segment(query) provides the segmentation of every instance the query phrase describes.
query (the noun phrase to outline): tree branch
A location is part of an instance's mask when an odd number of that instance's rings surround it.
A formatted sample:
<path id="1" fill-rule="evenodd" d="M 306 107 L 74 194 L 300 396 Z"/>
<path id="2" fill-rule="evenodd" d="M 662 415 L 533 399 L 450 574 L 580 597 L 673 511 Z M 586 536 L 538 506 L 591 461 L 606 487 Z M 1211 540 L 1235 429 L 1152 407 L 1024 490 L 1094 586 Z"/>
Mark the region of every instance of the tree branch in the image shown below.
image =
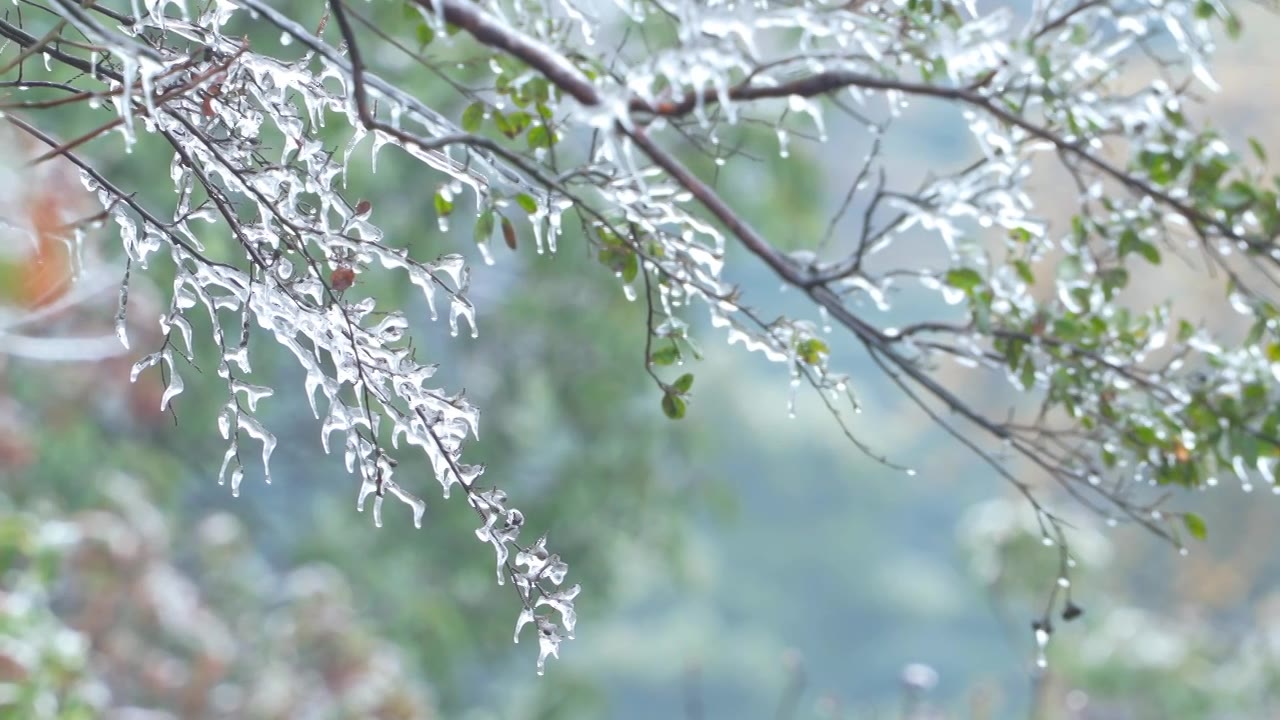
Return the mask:
<path id="1" fill-rule="evenodd" d="M 848 309 L 839 295 L 808 271 L 789 260 L 724 201 L 710 186 L 649 137 L 644 127 L 619 119 L 614 128 L 627 137 L 653 162 L 686 190 L 751 252 L 773 270 L 784 282 L 800 289 L 863 342 L 874 357 L 886 359 L 936 399 L 998 441 L 1014 440 L 1007 428 L 983 415 L 893 348 L 889 338 Z M 1083 149 L 994 104 L 987 98 L 969 90 L 902 81 L 843 71 L 822 73 L 775 86 L 742 85 L 729 92 L 732 99 L 749 100 L 796 95 L 815 96 L 852 86 L 882 90 L 893 90 L 962 102 L 987 111 L 995 117 L 1076 156 L 1129 187 L 1148 194 L 1204 225 L 1216 222 Z M 469 32 L 478 42 L 510 54 L 543 73 L 557 87 L 587 107 L 598 107 L 604 101 L 598 89 L 564 57 L 545 45 L 487 16 L 476 6 L 457 0 L 414 0 L 418 4 Z M 1014 441 L 1015 450 L 1063 484 L 1068 493 L 1079 496 L 1059 469 L 1037 454 L 1034 448 Z M 686 97 L 677 105 L 653 108 L 641 99 L 631 99 L 629 109 L 676 115 L 694 108 L 698 98 Z M 1166 538 L 1170 535 L 1115 497 L 1106 496 L 1134 520 Z M 998 460 L 982 452 L 978 454 L 998 468 Z M 714 93 L 706 93 L 701 100 L 715 100 Z M 977 448 L 970 440 L 964 444 Z"/>

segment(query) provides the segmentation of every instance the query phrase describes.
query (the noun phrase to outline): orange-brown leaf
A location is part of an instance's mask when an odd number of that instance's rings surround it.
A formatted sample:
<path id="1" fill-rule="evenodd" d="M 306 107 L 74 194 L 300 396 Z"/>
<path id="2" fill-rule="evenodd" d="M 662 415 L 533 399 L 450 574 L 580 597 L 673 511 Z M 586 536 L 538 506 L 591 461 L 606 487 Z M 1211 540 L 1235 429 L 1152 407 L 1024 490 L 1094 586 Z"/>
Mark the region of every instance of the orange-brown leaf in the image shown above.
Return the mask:
<path id="1" fill-rule="evenodd" d="M 515 229 L 511 221 L 504 216 L 501 223 L 504 240 L 507 246 L 514 251 L 517 247 L 517 237 Z"/>
<path id="2" fill-rule="evenodd" d="M 332 289 L 336 292 L 341 292 L 351 287 L 355 281 L 355 274 L 353 269 L 347 266 L 340 266 L 333 270 L 330 277 L 330 282 Z"/>

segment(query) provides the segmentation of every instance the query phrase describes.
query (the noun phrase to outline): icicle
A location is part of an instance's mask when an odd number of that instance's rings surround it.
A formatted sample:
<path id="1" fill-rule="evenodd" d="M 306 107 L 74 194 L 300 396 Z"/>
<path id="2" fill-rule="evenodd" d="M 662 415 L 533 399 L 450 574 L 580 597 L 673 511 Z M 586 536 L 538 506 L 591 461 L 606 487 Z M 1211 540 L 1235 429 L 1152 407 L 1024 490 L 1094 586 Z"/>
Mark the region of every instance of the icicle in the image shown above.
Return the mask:
<path id="1" fill-rule="evenodd" d="M 126 314 L 129 295 L 129 288 L 131 261 L 127 259 L 125 273 L 121 283 L 118 299 L 118 309 L 114 321 L 115 335 L 126 350 L 130 347 L 127 333 Z"/>

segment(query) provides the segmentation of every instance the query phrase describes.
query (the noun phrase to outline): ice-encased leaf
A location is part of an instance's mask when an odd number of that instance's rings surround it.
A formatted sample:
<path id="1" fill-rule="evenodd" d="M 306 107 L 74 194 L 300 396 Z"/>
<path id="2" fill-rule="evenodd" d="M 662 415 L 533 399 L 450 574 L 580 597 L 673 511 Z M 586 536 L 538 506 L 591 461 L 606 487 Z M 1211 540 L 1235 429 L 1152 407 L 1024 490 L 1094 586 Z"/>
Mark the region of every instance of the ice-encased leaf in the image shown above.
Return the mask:
<path id="1" fill-rule="evenodd" d="M 580 585 L 575 584 L 567 589 L 550 593 L 542 596 L 536 602 L 537 606 L 549 605 L 561 615 L 561 624 L 564 629 L 568 639 L 573 639 L 576 622 L 576 612 L 574 608 L 574 602 L 581 590 Z"/>
<path id="2" fill-rule="evenodd" d="M 536 622 L 538 628 L 539 654 L 536 665 L 538 675 L 545 675 L 545 661 L 549 656 L 558 658 L 558 649 L 563 639 L 556 624 L 538 615 Z"/>
<path id="3" fill-rule="evenodd" d="M 127 327 L 127 311 L 129 296 L 129 288 L 131 263 L 127 263 L 125 273 L 120 285 L 117 304 L 117 310 L 114 320 L 114 330 L 117 338 L 125 349 L 130 348 Z M 136 374 L 132 377 L 136 378 Z"/>
<path id="4" fill-rule="evenodd" d="M 130 373 L 130 382 L 136 382 L 141 373 L 148 368 L 153 366 L 160 362 L 162 355 L 160 352 L 152 352 L 133 364 Z"/>
<path id="5" fill-rule="evenodd" d="M 230 389 L 233 394 L 243 393 L 248 404 L 250 412 L 256 412 L 258 400 L 274 395 L 274 390 L 269 387 L 245 383 L 238 380 L 232 380 L 230 384 Z"/>
<path id="6" fill-rule="evenodd" d="M 160 411 L 167 410 L 172 400 L 184 390 L 184 383 L 174 364 L 172 349 L 166 348 L 161 354 L 161 358 L 168 369 L 169 373 L 169 381 L 160 401 Z"/>
<path id="7" fill-rule="evenodd" d="M 518 617 L 513 637 L 513 643 L 518 644 L 522 628 L 526 625 L 535 621 L 536 616 L 532 608 L 528 607 L 524 607 L 521 611 Z"/>
<path id="8" fill-rule="evenodd" d="M 415 528 L 421 528 L 422 522 L 426 508 L 426 502 L 420 498 L 405 490 L 397 484 L 388 480 L 384 482 L 385 489 L 411 508 L 412 512 L 412 518 Z"/>
<path id="9" fill-rule="evenodd" d="M 256 418 L 245 414 L 237 415 L 238 427 L 251 437 L 262 443 L 262 459 L 266 481 L 270 483 L 270 458 L 277 444 L 275 435 L 267 431 Z"/>

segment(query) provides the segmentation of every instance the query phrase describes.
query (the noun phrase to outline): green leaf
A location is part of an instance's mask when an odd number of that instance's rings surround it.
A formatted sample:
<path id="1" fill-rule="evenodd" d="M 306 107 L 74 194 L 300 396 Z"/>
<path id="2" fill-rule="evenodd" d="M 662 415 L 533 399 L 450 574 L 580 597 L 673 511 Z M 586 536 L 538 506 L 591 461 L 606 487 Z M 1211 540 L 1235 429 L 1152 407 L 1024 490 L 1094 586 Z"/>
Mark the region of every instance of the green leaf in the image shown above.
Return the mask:
<path id="1" fill-rule="evenodd" d="M 620 244 L 601 249 L 598 256 L 600 262 L 614 271 L 627 283 L 633 282 L 639 274 L 639 261 L 637 255 L 628 247 Z"/>
<path id="2" fill-rule="evenodd" d="M 1237 15 L 1230 13 L 1225 20 L 1225 29 L 1227 34 L 1230 39 L 1234 40 L 1238 39 L 1242 31 L 1242 24 Z"/>
<path id="3" fill-rule="evenodd" d="M 514 138 L 518 133 L 513 126 L 507 116 L 500 112 L 495 112 L 492 116 L 497 129 L 507 138 Z"/>
<path id="4" fill-rule="evenodd" d="M 1074 342 L 1080 339 L 1084 335 L 1085 329 L 1078 320 L 1070 317 L 1054 318 L 1053 327 L 1053 335 L 1061 340 L 1065 342 Z"/>
<path id="5" fill-rule="evenodd" d="M 1024 390 L 1029 390 L 1033 388 L 1035 384 L 1035 378 L 1036 368 L 1032 357 L 1028 355 L 1024 358 L 1019 379 Z"/>
<path id="6" fill-rule="evenodd" d="M 1153 264 L 1159 264 L 1161 260 L 1159 250 L 1152 244 L 1141 239 L 1135 230 L 1129 228 L 1122 233 L 1118 244 L 1118 253 L 1122 259 L 1128 254 L 1136 252 Z"/>
<path id="7" fill-rule="evenodd" d="M 1264 148 L 1260 141 L 1255 138 L 1249 138 L 1248 142 L 1252 151 L 1258 160 L 1264 163 L 1267 163 L 1267 156 Z"/>
<path id="8" fill-rule="evenodd" d="M 518 110 L 505 115 L 501 113 L 494 113 L 493 118 L 498 129 L 506 138 L 513 139 L 526 129 L 530 124 L 532 119 L 529 113 Z"/>
<path id="9" fill-rule="evenodd" d="M 1240 393 L 1240 399 L 1245 411 L 1251 414 L 1264 412 L 1267 404 L 1267 387 L 1264 383 L 1252 382 L 1245 385 Z"/>
<path id="10" fill-rule="evenodd" d="M 1257 204 L 1253 210 L 1258 213 L 1263 235 L 1268 238 L 1275 238 L 1280 232 L 1280 203 L 1276 193 L 1269 191 L 1262 191 L 1259 196 Z"/>
<path id="11" fill-rule="evenodd" d="M 1053 74 L 1053 69 L 1050 61 L 1047 55 L 1040 54 L 1036 58 L 1037 68 L 1042 78 L 1049 79 Z"/>
<path id="12" fill-rule="evenodd" d="M 1078 243 L 1082 243 L 1087 239 L 1088 231 L 1086 226 L 1085 219 L 1078 215 L 1072 217 L 1071 223 L 1073 236 Z"/>
<path id="13" fill-rule="evenodd" d="M 507 137 L 514 137 L 528 128 L 532 121 L 532 117 L 529 113 L 522 111 L 516 111 L 507 115 L 506 118 L 510 125 L 510 130 L 511 134 Z"/>
<path id="14" fill-rule="evenodd" d="M 1014 266 L 1020 278 L 1029 285 L 1033 285 L 1035 281 L 1033 272 L 1029 263 L 1023 260 L 1014 260 Z"/>
<path id="15" fill-rule="evenodd" d="M 1175 156 L 1170 152 L 1156 152 L 1147 150 L 1139 153 L 1138 159 L 1139 163 L 1157 185 L 1167 185 L 1173 181 L 1182 170 L 1184 163 L 1182 159 Z M 1200 171 L 1203 166 L 1197 170 Z"/>
<path id="16" fill-rule="evenodd" d="M 663 412 L 669 419 L 680 419 L 684 417 L 686 409 L 686 403 L 679 395 L 673 392 L 665 392 L 662 399 L 661 404 Z"/>
<path id="17" fill-rule="evenodd" d="M 1203 541 L 1207 539 L 1207 527 L 1205 522 L 1202 517 L 1194 513 L 1188 512 L 1182 516 L 1184 525 L 1191 536 L 1196 539 Z"/>
<path id="18" fill-rule="evenodd" d="M 931 65 L 929 65 L 931 77 L 938 78 L 946 78 L 948 74 L 948 69 L 946 59 L 943 55 L 938 55 L 933 58 Z"/>
<path id="19" fill-rule="evenodd" d="M 1267 321 L 1264 319 L 1259 319 L 1252 324 L 1246 336 L 1243 344 L 1247 346 L 1256 345 L 1261 339 L 1263 335 L 1267 330 Z"/>
<path id="20" fill-rule="evenodd" d="M 1246 183 L 1239 181 L 1235 181 L 1226 188 L 1218 190 L 1214 196 L 1215 204 L 1229 212 L 1239 212 L 1248 208 L 1254 201 L 1253 189 Z"/>
<path id="21" fill-rule="evenodd" d="M 416 27 L 416 36 L 419 46 L 419 52 L 430 44 L 434 39 L 435 35 L 434 31 L 427 23 L 423 22 Z"/>
<path id="22" fill-rule="evenodd" d="M 536 77 L 528 82 L 525 86 L 526 94 L 537 103 L 545 103 L 549 101 L 550 97 L 550 82 L 544 78 L 540 77 Z"/>
<path id="23" fill-rule="evenodd" d="M 476 243 L 486 243 L 491 237 L 493 232 L 495 220 L 495 215 L 493 209 L 489 208 L 484 211 L 478 218 L 474 227 L 474 238 Z"/>
<path id="24" fill-rule="evenodd" d="M 624 251 L 610 247 L 606 247 L 598 252 L 598 259 L 600 263 L 611 269 L 615 272 L 621 272 L 622 265 L 624 261 Z"/>
<path id="25" fill-rule="evenodd" d="M 461 118 L 461 126 L 464 131 L 468 133 L 474 133 L 480 129 L 484 118 L 485 106 L 482 102 L 477 101 L 469 105 L 464 111 Z"/>
<path id="26" fill-rule="evenodd" d="M 1153 445 L 1157 443 L 1158 438 L 1154 429 L 1147 425 L 1139 425 L 1132 430 L 1133 436 L 1139 447 L 1145 450 L 1145 446 Z"/>
<path id="27" fill-rule="evenodd" d="M 515 196 L 516 203 L 528 214 L 534 214 L 538 208 L 537 204 L 533 197 L 525 193 L 520 193 Z"/>
<path id="28" fill-rule="evenodd" d="M 548 148 L 553 144 L 553 136 L 545 125 L 539 125 L 532 128 L 527 135 L 527 141 L 529 149 Z"/>
<path id="29" fill-rule="evenodd" d="M 1239 456 L 1247 467 L 1256 467 L 1261 448 L 1258 440 L 1251 434 L 1242 430 L 1232 430 L 1229 437 L 1232 452 Z"/>
<path id="30" fill-rule="evenodd" d="M 1127 228 L 1122 232 L 1118 242 L 1117 250 L 1120 258 L 1122 259 L 1129 254 L 1135 251 L 1137 244 L 1141 242 L 1136 232 L 1132 228 Z"/>
<path id="31" fill-rule="evenodd" d="M 623 244 L 623 240 L 608 227 L 599 227 L 597 230 L 597 235 L 602 243 L 610 247 L 615 247 Z"/>
<path id="32" fill-rule="evenodd" d="M 1222 177 L 1231 169 L 1229 164 L 1220 156 L 1216 156 L 1195 166 L 1192 175 L 1189 189 L 1194 197 L 1203 198 L 1213 193 Z"/>
<path id="33" fill-rule="evenodd" d="M 945 280 L 948 285 L 969 292 L 982 283 L 982 276 L 975 270 L 968 268 L 956 268 L 947 272 Z"/>
<path id="34" fill-rule="evenodd" d="M 1069 290 L 1069 294 L 1082 309 L 1086 315 L 1092 312 L 1091 289 L 1086 287 L 1076 287 Z M 1101 321 L 1100 317 L 1098 320 Z"/>
<path id="35" fill-rule="evenodd" d="M 1008 367 L 1011 371 L 1016 371 L 1021 360 L 1026 343 L 1018 339 L 1014 339 L 1007 344 L 1007 349 L 1005 349 L 1006 363 Z"/>
<path id="36" fill-rule="evenodd" d="M 1019 227 L 1009 231 L 1009 238 L 1014 241 L 1020 243 L 1027 243 L 1033 238 L 1032 234 L 1028 229 Z"/>
<path id="37" fill-rule="evenodd" d="M 809 365 L 817 365 L 821 363 L 823 356 L 829 355 L 829 348 L 825 342 L 818 338 L 808 338 L 797 345 L 797 353 L 800 359 L 805 363 Z"/>
<path id="38" fill-rule="evenodd" d="M 1122 267 L 1118 267 L 1100 271 L 1099 276 L 1102 282 L 1105 297 L 1109 300 L 1114 294 L 1116 290 L 1125 288 L 1129 281 L 1129 273 Z"/>
<path id="39" fill-rule="evenodd" d="M 694 376 L 690 373 L 685 373 L 678 378 L 673 384 L 673 386 L 680 394 L 686 394 L 690 391 L 694 381 Z"/>
<path id="40" fill-rule="evenodd" d="M 638 275 L 639 269 L 639 262 L 637 256 L 632 252 L 626 252 L 621 271 L 621 276 L 624 282 L 629 284 L 635 280 Z"/>
<path id="41" fill-rule="evenodd" d="M 679 350 L 673 343 L 652 352 L 650 359 L 653 364 L 663 366 L 673 365 L 679 358 Z"/>
<path id="42" fill-rule="evenodd" d="M 435 209 L 439 217 L 447 217 L 453 210 L 453 202 L 447 198 L 442 193 L 437 192 L 434 199 Z"/>
<path id="43" fill-rule="evenodd" d="M 992 326 L 992 312 L 991 308 L 992 294 L 990 291 L 983 291 L 974 295 L 974 301 L 971 306 L 973 320 L 976 328 L 983 333 L 990 333 Z"/>
<path id="44" fill-rule="evenodd" d="M 1154 244 L 1142 241 L 1138 247 L 1138 252 L 1149 262 L 1154 265 L 1160 264 L 1161 258 L 1159 251 Z"/>

